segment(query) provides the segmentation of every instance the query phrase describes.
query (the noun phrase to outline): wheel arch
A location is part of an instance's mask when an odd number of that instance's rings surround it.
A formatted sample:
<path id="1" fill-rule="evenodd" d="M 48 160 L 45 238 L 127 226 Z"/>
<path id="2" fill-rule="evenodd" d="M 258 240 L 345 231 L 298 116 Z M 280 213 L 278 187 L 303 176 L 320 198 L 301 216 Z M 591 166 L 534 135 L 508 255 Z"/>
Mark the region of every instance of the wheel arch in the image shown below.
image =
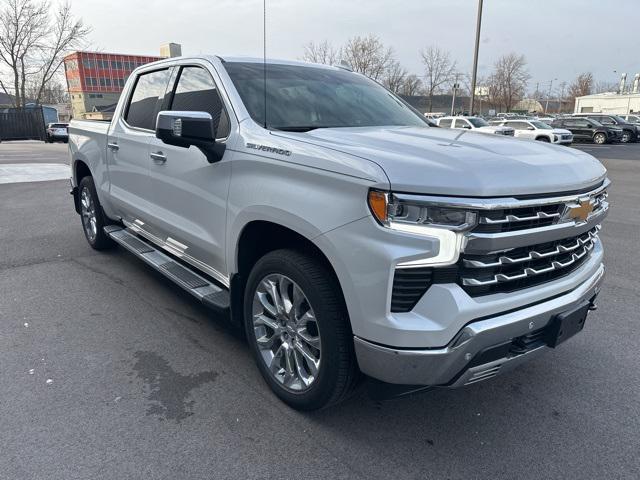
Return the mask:
<path id="1" fill-rule="evenodd" d="M 289 226 L 269 220 L 252 220 L 243 226 L 235 243 L 235 251 L 232 258 L 234 263 L 230 281 L 232 318 L 237 325 L 242 325 L 242 306 L 246 281 L 253 266 L 260 258 L 271 251 L 286 248 L 294 249 L 311 254 L 321 262 L 334 278 L 339 287 L 342 300 L 344 302 L 344 292 L 337 273 L 328 256 L 319 245 L 306 235 Z"/>
<path id="2" fill-rule="evenodd" d="M 92 176 L 91 171 L 89 167 L 84 161 L 76 158 L 73 162 L 72 173 L 75 187 L 72 189 L 72 193 L 74 202 L 74 206 L 76 213 L 80 214 L 79 192 L 78 189 L 80 183 L 83 178 L 87 176 Z"/>

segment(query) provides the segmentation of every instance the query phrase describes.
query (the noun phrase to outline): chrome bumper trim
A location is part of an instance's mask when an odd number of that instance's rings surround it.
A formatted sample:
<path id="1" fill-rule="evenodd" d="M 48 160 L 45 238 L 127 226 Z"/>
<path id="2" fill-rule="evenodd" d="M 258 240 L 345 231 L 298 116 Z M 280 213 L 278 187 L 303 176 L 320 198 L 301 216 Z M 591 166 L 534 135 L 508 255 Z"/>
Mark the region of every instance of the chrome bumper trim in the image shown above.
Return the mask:
<path id="1" fill-rule="evenodd" d="M 474 356 L 485 349 L 524 335 L 546 326 L 553 316 L 595 296 L 599 291 L 606 269 L 602 263 L 591 277 L 573 290 L 556 298 L 508 313 L 470 323 L 460 330 L 446 347 L 429 349 L 414 349 L 406 350 L 378 345 L 358 337 L 354 337 L 356 355 L 361 371 L 367 375 L 387 383 L 413 385 L 447 385 L 460 373 Z M 534 356 L 533 352 L 548 348 L 542 347 L 518 356 L 497 360 L 495 365 L 486 364 L 467 370 L 450 386 L 455 387 L 492 377 Z M 480 376 L 475 381 L 473 376 L 479 372 Z M 498 367 L 493 375 L 490 370 Z"/>

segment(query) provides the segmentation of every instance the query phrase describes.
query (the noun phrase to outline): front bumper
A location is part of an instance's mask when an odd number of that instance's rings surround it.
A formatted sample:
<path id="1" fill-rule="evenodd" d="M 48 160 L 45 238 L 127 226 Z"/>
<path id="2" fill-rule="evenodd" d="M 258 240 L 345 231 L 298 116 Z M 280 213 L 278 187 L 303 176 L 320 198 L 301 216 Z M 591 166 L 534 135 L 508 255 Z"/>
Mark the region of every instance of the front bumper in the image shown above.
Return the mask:
<path id="1" fill-rule="evenodd" d="M 566 311 L 586 301 L 592 301 L 598 293 L 604 277 L 605 266 L 601 263 L 596 271 L 585 281 L 569 292 L 546 301 L 503 314 L 470 322 L 462 328 L 449 344 L 441 348 L 413 349 L 402 349 L 379 345 L 358 337 L 354 338 L 357 359 L 362 372 L 381 381 L 394 384 L 459 387 L 493 377 L 510 369 L 542 353 L 550 347 L 543 344 L 517 354 L 507 353 L 500 358 L 494 358 L 487 362 L 478 361 L 481 355 L 489 349 L 509 344 L 515 339 L 526 336 L 532 332 L 542 329 L 559 313 Z"/>

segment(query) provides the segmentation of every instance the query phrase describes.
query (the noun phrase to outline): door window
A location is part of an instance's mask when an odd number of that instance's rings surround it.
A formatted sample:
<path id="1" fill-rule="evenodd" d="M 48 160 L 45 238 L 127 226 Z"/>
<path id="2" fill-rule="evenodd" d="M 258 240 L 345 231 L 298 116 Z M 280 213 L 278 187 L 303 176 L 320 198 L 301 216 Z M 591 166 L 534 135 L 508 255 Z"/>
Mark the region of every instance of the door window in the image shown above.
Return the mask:
<path id="1" fill-rule="evenodd" d="M 602 124 L 605 125 L 615 125 L 615 121 L 610 117 L 604 116 L 600 116 L 602 117 L 596 117 L 592 119 L 598 121 Z"/>
<path id="2" fill-rule="evenodd" d="M 164 95 L 169 77 L 169 70 L 165 69 L 142 74 L 138 76 L 125 117 L 126 122 L 130 125 L 136 127 L 155 131 L 156 117 L 159 105 Z"/>
<path id="3" fill-rule="evenodd" d="M 469 126 L 466 120 L 462 119 L 456 119 L 455 122 L 455 128 L 469 128 Z"/>
<path id="4" fill-rule="evenodd" d="M 205 69 L 198 67 L 184 67 L 181 72 L 172 101 L 171 110 L 176 111 L 202 111 L 210 113 L 214 123 L 217 127 L 216 134 L 216 138 L 226 138 L 230 133 L 229 119 L 211 75 Z"/>

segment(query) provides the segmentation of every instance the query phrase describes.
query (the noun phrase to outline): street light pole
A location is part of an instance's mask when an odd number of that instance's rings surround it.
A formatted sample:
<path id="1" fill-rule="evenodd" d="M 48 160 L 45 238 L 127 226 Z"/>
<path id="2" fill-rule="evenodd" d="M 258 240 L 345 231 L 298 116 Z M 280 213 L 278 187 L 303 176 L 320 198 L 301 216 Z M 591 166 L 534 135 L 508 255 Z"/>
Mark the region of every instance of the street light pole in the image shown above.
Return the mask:
<path id="1" fill-rule="evenodd" d="M 477 22 L 476 29 L 476 33 L 474 55 L 472 74 L 471 90 L 470 95 L 470 115 L 474 115 L 474 110 L 475 92 L 476 86 L 477 68 L 481 26 L 483 0 L 478 0 Z"/>
<path id="2" fill-rule="evenodd" d="M 450 115 L 454 115 L 455 104 L 456 94 L 458 86 L 458 78 L 459 74 L 455 72 L 455 77 L 453 87 L 451 110 Z"/>

